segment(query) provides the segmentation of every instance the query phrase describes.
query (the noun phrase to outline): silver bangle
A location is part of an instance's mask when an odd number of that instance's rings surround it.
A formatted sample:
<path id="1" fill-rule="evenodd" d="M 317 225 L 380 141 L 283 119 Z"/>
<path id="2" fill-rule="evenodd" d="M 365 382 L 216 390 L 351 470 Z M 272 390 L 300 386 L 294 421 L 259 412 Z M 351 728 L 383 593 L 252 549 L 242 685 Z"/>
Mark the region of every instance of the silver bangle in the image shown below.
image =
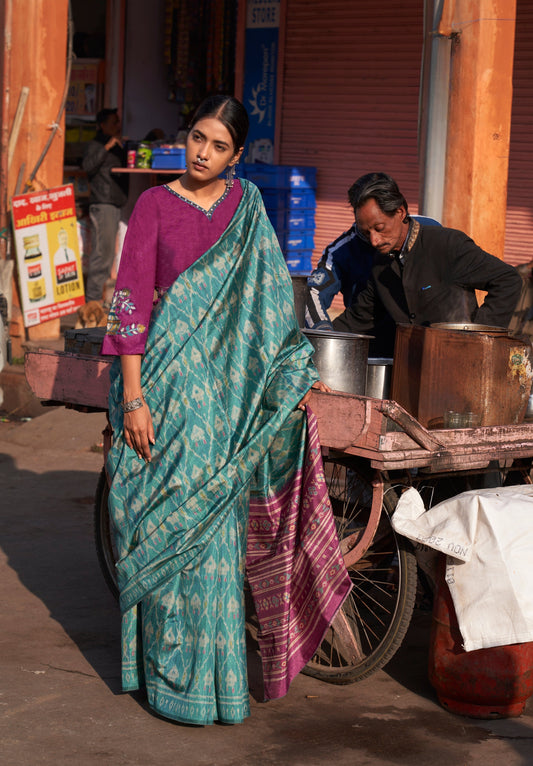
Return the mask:
<path id="1" fill-rule="evenodd" d="M 122 405 L 123 412 L 126 413 L 133 411 L 142 407 L 143 405 L 143 399 L 140 397 L 139 397 L 127 402 L 123 402 Z"/>

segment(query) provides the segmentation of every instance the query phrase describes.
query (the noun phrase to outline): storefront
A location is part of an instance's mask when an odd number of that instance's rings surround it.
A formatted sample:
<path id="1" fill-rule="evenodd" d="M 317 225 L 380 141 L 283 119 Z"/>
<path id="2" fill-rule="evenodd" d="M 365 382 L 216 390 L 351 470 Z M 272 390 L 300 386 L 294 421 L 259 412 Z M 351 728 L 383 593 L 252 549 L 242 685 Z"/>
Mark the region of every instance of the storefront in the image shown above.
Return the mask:
<path id="1" fill-rule="evenodd" d="M 371 1 L 329 3 L 283 0 L 263 4 L 266 12 L 276 5 L 279 9 L 279 59 L 275 159 L 282 164 L 310 165 L 318 168 L 315 261 L 325 245 L 351 224 L 352 214 L 345 195 L 349 186 L 361 173 L 383 168 L 398 180 L 414 213 L 419 206 L 419 110 L 423 55 L 424 3 L 419 0 L 388 0 L 385 18 Z M 245 37 L 246 3 L 233 0 L 217 3 L 193 3 L 155 0 L 148 13 L 142 0 L 108 0 L 100 0 L 107 38 L 123 56 L 105 60 L 106 78 L 99 91 L 103 101 L 121 108 L 125 135 L 138 140 L 155 126 L 174 136 L 201 95 L 220 86 L 242 93 L 246 62 Z M 533 14 L 525 0 L 518 0 L 517 11 L 512 134 L 509 170 L 509 201 L 504 258 L 516 264 L 530 258 L 523 238 L 531 221 L 527 202 L 531 197 L 528 121 L 533 107 L 529 84 Z M 85 5 L 79 0 L 73 3 L 74 16 Z"/>
<path id="2" fill-rule="evenodd" d="M 273 158 L 279 164 L 317 167 L 316 222 L 313 257 L 314 264 L 327 243 L 352 224 L 352 212 L 347 203 L 346 190 L 360 174 L 376 169 L 387 171 L 397 179 L 414 213 L 418 210 L 425 168 L 419 158 L 419 126 L 424 54 L 424 0 L 388 0 L 380 10 L 369 0 L 310 3 L 306 0 L 273 0 L 260 4 L 267 14 L 278 14 L 277 71 Z M 122 114 L 124 135 L 139 140 L 155 127 L 170 137 L 176 134 L 201 96 L 212 90 L 233 91 L 241 97 L 245 83 L 247 3 L 243 0 L 218 1 L 156 0 L 148 7 L 143 0 L 97 0 L 88 7 L 82 0 L 72 0 L 77 52 L 66 122 L 65 160 L 69 168 L 67 178 L 76 177 L 78 195 L 88 193 L 82 177 L 71 170 L 79 161 L 83 145 L 94 129 L 94 117 L 99 106 L 117 106 Z M 517 0 L 507 218 L 504 257 L 514 265 L 530 260 L 532 171 L 529 134 L 533 103 L 530 85 L 533 15 L 526 0 Z M 16 107 L 12 102 L 9 108 L 10 124 Z M 459 129 L 453 124 L 447 127 L 452 136 Z M 503 173 L 498 186 L 507 184 Z M 254 104 L 245 104 L 252 113 Z"/>

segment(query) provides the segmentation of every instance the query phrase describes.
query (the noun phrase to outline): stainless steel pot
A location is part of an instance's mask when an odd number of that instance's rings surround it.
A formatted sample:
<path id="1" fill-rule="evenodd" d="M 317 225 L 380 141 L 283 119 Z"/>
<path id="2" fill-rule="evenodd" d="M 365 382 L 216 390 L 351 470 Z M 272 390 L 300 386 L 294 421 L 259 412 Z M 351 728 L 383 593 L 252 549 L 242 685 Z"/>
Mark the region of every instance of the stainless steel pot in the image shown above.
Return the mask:
<path id="1" fill-rule="evenodd" d="M 367 361 L 370 336 L 322 330 L 306 329 L 302 331 L 316 350 L 313 358 L 321 380 L 334 390 L 341 391 L 348 393 L 364 395 L 366 387 Z"/>
<path id="2" fill-rule="evenodd" d="M 368 359 L 365 394 L 370 397 L 383 399 L 389 397 L 393 360 L 392 358 L 372 358 Z"/>

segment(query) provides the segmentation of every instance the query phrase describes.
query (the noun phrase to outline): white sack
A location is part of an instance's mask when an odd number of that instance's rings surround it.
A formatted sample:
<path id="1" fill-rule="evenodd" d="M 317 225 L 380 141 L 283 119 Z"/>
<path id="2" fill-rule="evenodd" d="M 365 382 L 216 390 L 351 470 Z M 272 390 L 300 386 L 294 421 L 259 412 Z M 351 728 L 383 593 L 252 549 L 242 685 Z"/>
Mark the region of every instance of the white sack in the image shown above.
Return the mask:
<path id="1" fill-rule="evenodd" d="M 516 486 L 468 491 L 441 503 L 426 511 L 419 493 L 413 487 L 401 495 L 392 519 L 392 525 L 397 532 L 421 544 L 447 554 L 446 580 L 449 586 L 466 651 L 533 640 L 533 485 Z"/>

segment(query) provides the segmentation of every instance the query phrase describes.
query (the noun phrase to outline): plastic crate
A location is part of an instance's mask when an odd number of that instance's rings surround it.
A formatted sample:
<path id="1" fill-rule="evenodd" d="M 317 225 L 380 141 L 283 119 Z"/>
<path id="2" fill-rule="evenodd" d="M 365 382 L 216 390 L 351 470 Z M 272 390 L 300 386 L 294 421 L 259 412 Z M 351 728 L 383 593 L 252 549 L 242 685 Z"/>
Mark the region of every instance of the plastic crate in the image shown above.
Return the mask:
<path id="1" fill-rule="evenodd" d="M 304 166 L 294 166 L 272 165 L 257 163 L 248 163 L 244 165 L 244 173 L 246 178 L 254 183 L 261 189 L 316 189 L 316 167 Z"/>
<path id="2" fill-rule="evenodd" d="M 274 209 L 266 207 L 267 216 L 268 216 L 276 232 L 284 232 L 286 229 L 287 214 L 285 208 L 278 209 Z"/>
<path id="3" fill-rule="evenodd" d="M 282 249 L 285 251 L 293 251 L 312 250 L 314 247 L 314 232 L 307 230 L 298 230 L 293 232 L 288 231 L 282 232 L 278 232 L 278 238 L 282 243 Z"/>
<path id="4" fill-rule="evenodd" d="M 154 169 L 181 169 L 185 168 L 185 148 L 169 147 L 157 147 L 152 150 L 152 160 L 151 167 Z"/>
<path id="5" fill-rule="evenodd" d="M 287 218 L 287 230 L 292 233 L 297 229 L 297 233 L 301 230 L 315 230 L 315 210 L 303 210 L 295 211 L 289 211 Z"/>
<path id="6" fill-rule="evenodd" d="M 290 189 L 291 168 L 287 166 L 272 165 L 256 163 L 244 164 L 244 169 L 245 177 L 256 185 L 261 189 Z"/>
<path id="7" fill-rule="evenodd" d="M 297 167 L 292 167 L 290 174 L 290 188 L 307 189 L 316 189 L 317 183 L 316 178 L 317 172 L 316 167 L 304 166 Z"/>
<path id="8" fill-rule="evenodd" d="M 286 264 L 291 273 L 295 273 L 310 274 L 312 270 L 312 251 L 304 250 L 306 251 L 296 251 L 285 255 Z"/>
<path id="9" fill-rule="evenodd" d="M 306 189 L 298 190 L 292 189 L 288 196 L 288 201 L 287 205 L 290 210 L 312 209 L 314 210 L 316 206 L 316 197 L 314 189 Z"/>
<path id="10" fill-rule="evenodd" d="M 261 194 L 267 211 L 271 210 L 288 209 L 289 193 L 287 189 L 262 189 Z"/>

